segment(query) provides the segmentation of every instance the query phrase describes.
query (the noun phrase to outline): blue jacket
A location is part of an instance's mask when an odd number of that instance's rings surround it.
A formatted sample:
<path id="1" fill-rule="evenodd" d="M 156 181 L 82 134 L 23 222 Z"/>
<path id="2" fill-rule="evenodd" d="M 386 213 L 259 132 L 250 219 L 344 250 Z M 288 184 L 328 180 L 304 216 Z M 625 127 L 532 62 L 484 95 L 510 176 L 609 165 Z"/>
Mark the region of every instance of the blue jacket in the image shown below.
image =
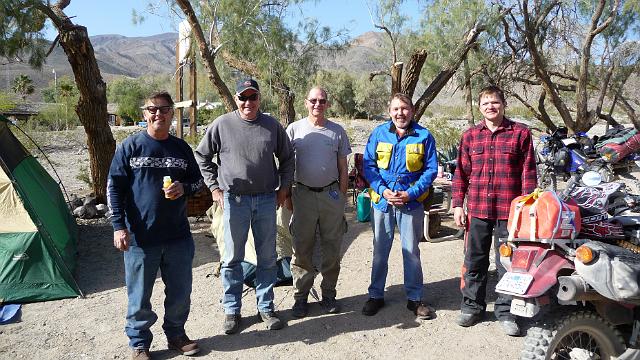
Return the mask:
<path id="1" fill-rule="evenodd" d="M 396 128 L 391 120 L 374 129 L 368 140 L 364 155 L 364 175 L 369 182 L 372 190 L 372 202 L 374 207 L 383 212 L 387 212 L 388 202 L 381 196 L 384 190 L 388 188 L 393 191 L 408 191 L 410 201 L 405 205 L 410 211 L 422 205 L 422 201 L 437 175 L 437 154 L 434 138 L 427 129 L 412 121 L 406 134 L 400 139 L 396 133 Z"/>

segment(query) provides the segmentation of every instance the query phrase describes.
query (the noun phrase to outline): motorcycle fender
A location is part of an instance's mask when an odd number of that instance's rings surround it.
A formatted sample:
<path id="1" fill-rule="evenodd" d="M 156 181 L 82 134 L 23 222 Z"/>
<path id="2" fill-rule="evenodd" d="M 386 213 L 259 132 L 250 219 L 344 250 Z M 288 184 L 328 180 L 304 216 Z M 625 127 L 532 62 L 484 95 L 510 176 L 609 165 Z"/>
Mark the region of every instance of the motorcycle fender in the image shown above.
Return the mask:
<path id="1" fill-rule="evenodd" d="M 526 292 L 518 296 L 524 298 L 537 298 L 546 294 L 558 281 L 558 276 L 571 274 L 574 270 L 573 264 L 567 259 L 556 251 L 538 247 L 538 253 L 535 259 L 526 272 L 533 276 L 533 280 Z M 505 268 L 511 272 L 524 272 L 519 269 Z M 536 248 L 532 246 L 530 248 Z"/>

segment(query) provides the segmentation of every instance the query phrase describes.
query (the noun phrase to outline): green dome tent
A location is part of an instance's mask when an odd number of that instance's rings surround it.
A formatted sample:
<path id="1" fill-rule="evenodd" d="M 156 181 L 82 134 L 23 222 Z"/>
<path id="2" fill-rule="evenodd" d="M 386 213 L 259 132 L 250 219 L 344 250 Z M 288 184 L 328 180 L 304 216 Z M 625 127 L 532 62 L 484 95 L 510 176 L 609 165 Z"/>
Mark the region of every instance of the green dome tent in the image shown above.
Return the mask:
<path id="1" fill-rule="evenodd" d="M 24 147 L 8 128 L 10 124 L 8 119 L 0 115 L 0 303 L 25 303 L 81 296 L 81 291 L 73 276 L 76 263 L 76 250 L 78 235 L 76 223 L 70 212 L 58 185 L 41 165 Z"/>

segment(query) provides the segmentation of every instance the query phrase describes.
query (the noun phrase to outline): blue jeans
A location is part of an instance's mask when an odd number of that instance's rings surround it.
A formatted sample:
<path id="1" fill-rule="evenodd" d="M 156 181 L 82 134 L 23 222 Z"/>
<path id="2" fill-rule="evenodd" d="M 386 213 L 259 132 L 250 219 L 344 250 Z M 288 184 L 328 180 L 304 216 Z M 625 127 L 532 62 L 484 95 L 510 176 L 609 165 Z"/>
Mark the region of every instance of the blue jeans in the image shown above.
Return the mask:
<path id="1" fill-rule="evenodd" d="M 275 245 L 276 237 L 276 197 L 274 192 L 250 195 L 238 195 L 224 192 L 224 240 L 225 248 L 221 263 L 221 272 L 223 291 L 222 305 L 226 314 L 239 314 L 241 307 L 241 299 L 243 287 L 243 272 L 241 264 L 244 259 L 244 254 L 249 228 L 251 228 L 254 238 L 257 261 L 256 278 L 256 287 L 257 307 L 260 312 L 268 312 L 274 310 L 273 301 L 274 297 L 273 288 L 276 282 L 277 274 L 276 262 L 277 258 Z"/>
<path id="2" fill-rule="evenodd" d="M 165 298 L 164 305 L 165 311 L 163 329 L 167 338 L 172 338 L 186 334 L 184 327 L 190 311 L 190 296 L 192 289 L 192 265 L 194 254 L 194 241 L 189 233 L 189 240 L 146 247 L 130 246 L 128 250 L 124 252 L 125 276 L 128 296 L 128 302 L 125 332 L 129 339 L 129 347 L 149 349 L 153 338 L 150 328 L 157 320 L 157 315 L 153 312 L 150 300 L 158 269 L 165 285 Z"/>
<path id="3" fill-rule="evenodd" d="M 371 283 L 368 289 L 370 298 L 383 299 L 388 267 L 388 261 L 393 239 L 395 227 L 399 227 L 403 258 L 404 283 L 407 300 L 420 301 L 422 297 L 423 277 L 418 244 L 423 232 L 424 212 L 422 207 L 412 210 L 408 210 L 404 207 L 395 207 L 389 206 L 387 214 L 373 208 L 373 219 L 372 223 L 374 238 L 373 260 L 371 278 Z"/>

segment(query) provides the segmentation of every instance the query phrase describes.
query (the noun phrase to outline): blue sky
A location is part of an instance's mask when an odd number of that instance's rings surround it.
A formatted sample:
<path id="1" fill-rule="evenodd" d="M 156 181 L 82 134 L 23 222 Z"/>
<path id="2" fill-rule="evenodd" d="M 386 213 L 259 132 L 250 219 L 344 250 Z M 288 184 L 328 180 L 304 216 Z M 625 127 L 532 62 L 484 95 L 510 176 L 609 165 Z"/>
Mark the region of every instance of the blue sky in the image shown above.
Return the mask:
<path id="1" fill-rule="evenodd" d="M 167 32 L 177 32 L 177 18 L 169 15 L 165 7 L 160 7 L 161 16 L 144 13 L 147 0 L 120 0 L 100 1 L 72 0 L 70 5 L 65 9 L 65 13 L 72 18 L 73 22 L 87 27 L 90 36 L 109 34 L 117 34 L 131 37 L 152 35 Z M 301 6 L 290 9 L 291 16 L 289 21 L 293 26 L 303 19 L 302 13 L 307 17 L 314 17 L 323 25 L 329 26 L 333 29 L 348 28 L 351 36 L 356 36 L 367 31 L 375 30 L 371 22 L 367 4 L 373 4 L 374 0 L 320 0 L 315 2 L 311 1 Z M 415 23 L 419 16 L 421 7 L 417 1 L 406 1 L 403 12 L 408 15 L 413 15 Z M 142 24 L 133 25 L 131 15 L 133 8 L 147 18 Z M 51 25 L 46 37 L 51 40 L 57 36 Z M 163 0 L 155 0 L 159 4 L 164 4 Z"/>

